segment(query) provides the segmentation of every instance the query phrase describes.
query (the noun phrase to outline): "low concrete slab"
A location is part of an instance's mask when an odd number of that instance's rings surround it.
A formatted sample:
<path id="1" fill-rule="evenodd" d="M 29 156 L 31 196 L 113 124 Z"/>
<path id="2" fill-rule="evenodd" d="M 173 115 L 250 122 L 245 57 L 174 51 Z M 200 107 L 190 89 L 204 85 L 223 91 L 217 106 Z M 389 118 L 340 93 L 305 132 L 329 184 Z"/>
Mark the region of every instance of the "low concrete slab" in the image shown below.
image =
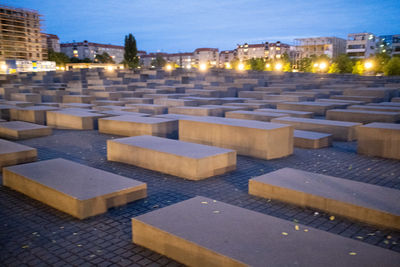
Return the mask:
<path id="1" fill-rule="evenodd" d="M 228 172 L 236 168 L 236 152 L 232 150 L 168 139 L 151 136 L 138 136 L 134 137 L 122 138 L 107 141 L 107 160 L 121 162 L 160 172 L 165 173 L 192 180 L 200 180 Z"/>
<path id="2" fill-rule="evenodd" d="M 44 161 L 3 168 L 3 185 L 11 188 L 39 201 L 71 215 L 77 218 L 82 219 L 104 213 L 110 208 L 126 204 L 135 200 L 146 197 L 147 193 L 147 188 L 146 184 L 138 181 L 69 161 L 64 159 L 54 159 Z"/>
<path id="3" fill-rule="evenodd" d="M 330 109 L 336 108 L 338 104 L 337 103 L 321 102 L 311 102 L 306 101 L 302 102 L 285 102 L 277 103 L 277 108 L 285 110 L 285 109 L 290 110 L 301 111 L 312 112 L 316 115 L 320 115 L 321 116 L 325 115 L 326 111 Z"/>
<path id="4" fill-rule="evenodd" d="M 290 168 L 284 168 L 249 180 L 249 194 L 255 195 L 263 198 L 276 199 L 297 205 L 314 208 L 330 213 L 351 218 L 367 223 L 374 224 L 395 229 L 400 229 L 400 195 L 400 191 L 393 189 L 339 178 Z"/>
<path id="5" fill-rule="evenodd" d="M 294 146 L 300 148 L 313 149 L 317 149 L 331 146 L 332 144 L 332 135 L 323 133 L 315 132 L 308 131 L 294 130 Z"/>
<path id="6" fill-rule="evenodd" d="M 385 112 L 364 110 L 348 109 L 335 109 L 327 111 L 326 118 L 328 120 L 342 121 L 357 122 L 363 123 L 380 122 L 394 123 L 400 121 L 400 112 Z"/>
<path id="7" fill-rule="evenodd" d="M 362 126 L 357 129 L 358 142 L 357 153 L 362 154 L 400 160 L 400 124 L 386 123 L 370 123 Z"/>
<path id="8" fill-rule="evenodd" d="M 4 167 L 9 166 L 36 161 L 37 157 L 37 150 L 34 148 L 16 143 L 1 139 L 0 140 L 0 170 Z"/>
<path id="9" fill-rule="evenodd" d="M 93 100 L 94 102 L 95 98 L 94 96 L 86 95 L 67 95 L 63 96 L 63 103 L 81 103 L 90 104 Z"/>
<path id="10" fill-rule="evenodd" d="M 220 117 L 223 115 L 223 111 L 219 108 L 206 107 L 200 106 L 202 107 L 190 107 L 184 106 L 186 107 L 180 106 L 182 107 L 172 107 L 168 108 L 168 113 L 171 114 L 178 114 L 194 116 L 216 116 Z"/>
<path id="11" fill-rule="evenodd" d="M 127 109 L 124 110 L 129 111 L 141 113 L 146 113 L 151 115 L 155 115 L 166 114 L 168 111 L 168 107 L 154 104 L 126 104 Z"/>
<path id="12" fill-rule="evenodd" d="M 98 119 L 100 118 L 107 117 L 107 115 L 98 113 L 90 112 L 83 110 L 76 110 L 70 109 L 72 110 L 67 110 L 49 111 L 46 113 L 47 125 L 55 128 L 64 129 L 86 130 L 90 130 L 97 129 Z"/>
<path id="13" fill-rule="evenodd" d="M 318 266 L 341 266 L 345 267 L 362 266 L 396 266 L 400 259 L 400 254 L 388 250 L 298 224 L 203 197 L 197 197 L 136 217 L 132 219 L 132 239 L 134 243 L 147 248 L 178 261 L 185 265 L 198 267 L 209 266 Z"/>
<path id="14" fill-rule="evenodd" d="M 268 108 L 264 108 L 262 109 L 256 109 L 255 111 L 272 113 L 287 114 L 288 117 L 292 117 L 307 118 L 312 118 L 314 114 L 313 112 L 296 111 L 290 110 L 285 110 Z"/>
<path id="15" fill-rule="evenodd" d="M 270 122 L 272 120 L 271 119 L 288 116 L 287 114 L 270 112 L 250 111 L 231 111 L 225 113 L 225 117 L 229 118 L 240 119 L 253 120 Z"/>
<path id="16" fill-rule="evenodd" d="M 30 106 L 32 107 L 10 109 L 10 120 L 15 120 L 29 122 L 37 124 L 46 125 L 46 113 L 47 111 L 51 111 L 58 110 L 59 108 L 47 106 Z"/>
<path id="17" fill-rule="evenodd" d="M 120 135 L 121 136 L 129 136 L 150 135 L 154 136 L 176 138 L 178 133 L 178 120 L 174 119 L 170 119 L 150 117 L 142 117 L 136 116 L 124 115 L 122 116 L 118 116 L 101 119 L 99 121 L 99 133 Z"/>
<path id="18" fill-rule="evenodd" d="M 357 139 L 356 132 L 357 127 L 361 126 L 361 123 L 348 122 L 328 120 L 314 119 L 303 118 L 285 117 L 274 119 L 273 118 L 272 122 L 277 123 L 282 123 L 291 125 L 297 130 L 301 130 L 317 132 L 332 134 L 333 140 L 348 141 L 353 141 Z"/>
<path id="19" fill-rule="evenodd" d="M 382 98 L 371 96 L 364 96 L 346 95 L 333 95 L 335 96 L 330 96 L 331 99 L 349 100 L 357 101 L 361 101 L 367 103 L 377 102 L 381 102 L 385 100 Z"/>
<path id="20" fill-rule="evenodd" d="M 246 120 L 212 117 L 194 117 L 179 119 L 179 139 L 185 141 L 220 147 L 236 150 L 238 154 L 256 157 L 266 159 L 271 159 L 284 157 L 293 154 L 293 128 L 283 124 L 272 123 Z"/>
<path id="21" fill-rule="evenodd" d="M 46 136 L 51 135 L 52 131 L 50 127 L 45 126 L 26 122 L 18 121 L 12 121 L 10 122 L 4 122 L 0 123 L 0 138 L 15 140 L 26 139 Z"/>

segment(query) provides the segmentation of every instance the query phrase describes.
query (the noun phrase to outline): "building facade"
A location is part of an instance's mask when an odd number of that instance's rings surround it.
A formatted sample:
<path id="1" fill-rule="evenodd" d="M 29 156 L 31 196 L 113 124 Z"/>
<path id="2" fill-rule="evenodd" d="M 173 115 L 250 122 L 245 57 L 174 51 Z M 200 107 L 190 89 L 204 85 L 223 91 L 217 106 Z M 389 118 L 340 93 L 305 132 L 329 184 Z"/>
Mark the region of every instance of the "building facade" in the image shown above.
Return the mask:
<path id="1" fill-rule="evenodd" d="M 314 37 L 312 38 L 303 38 L 295 39 L 295 45 L 298 52 L 298 59 L 309 57 L 313 55 L 317 56 L 326 55 L 330 58 L 335 58 L 342 54 L 346 54 L 346 40 L 341 38 L 335 37 Z"/>
<path id="2" fill-rule="evenodd" d="M 117 64 L 122 62 L 124 59 L 124 47 L 122 46 L 106 44 L 102 44 L 89 42 L 86 40 L 82 42 L 64 43 L 60 44 L 61 52 L 65 53 L 69 58 L 74 57 L 79 59 L 83 59 L 87 58 L 93 61 L 96 59 L 96 55 L 100 55 L 106 52 Z M 139 57 L 147 53 L 143 51 L 138 51 L 138 55 Z"/>
<path id="3" fill-rule="evenodd" d="M 256 58 L 267 58 L 268 56 L 268 43 L 256 44 L 248 44 L 246 43 L 242 45 L 238 45 L 236 49 L 237 53 L 237 58 L 241 61 L 245 61 L 249 59 Z"/>
<path id="4" fill-rule="evenodd" d="M 278 59 L 283 58 L 281 57 L 285 54 L 287 54 L 289 57 L 290 55 L 291 46 L 287 44 L 282 43 L 279 41 L 275 42 L 277 43 L 267 43 L 268 50 L 267 57 L 269 59 Z"/>
<path id="5" fill-rule="evenodd" d="M 28 60 L 39 61 L 47 58 L 46 51 L 43 51 L 41 32 L 41 16 L 37 11 L 33 10 L 18 8 L 14 8 L 2 5 L 0 5 L 0 60 L 12 59 L 15 60 Z"/>
<path id="6" fill-rule="evenodd" d="M 379 36 L 379 40 L 377 46 L 377 51 L 380 53 L 385 53 L 391 56 L 399 56 L 400 54 L 400 34 L 395 34 L 397 35 L 387 35 Z"/>
<path id="7" fill-rule="evenodd" d="M 378 52 L 377 47 L 376 49 L 377 44 L 377 40 L 376 36 L 371 33 L 355 33 L 351 34 L 348 34 L 347 42 L 346 47 L 346 52 L 349 57 L 354 58 L 367 58 L 373 55 Z"/>
<path id="8" fill-rule="evenodd" d="M 219 67 L 225 67 L 230 66 L 230 64 L 236 57 L 236 50 L 224 50 L 226 51 L 221 51 L 219 55 Z"/>
<path id="9" fill-rule="evenodd" d="M 194 56 L 195 64 L 198 65 L 204 64 L 208 64 L 212 67 L 217 67 L 217 66 L 219 62 L 219 52 L 218 48 L 199 48 L 194 51 Z"/>
<path id="10" fill-rule="evenodd" d="M 44 33 L 43 32 L 42 37 L 45 41 L 46 46 L 47 50 L 51 50 L 55 52 L 61 52 L 60 47 L 59 37 L 57 35 L 51 34 L 46 34 Z"/>

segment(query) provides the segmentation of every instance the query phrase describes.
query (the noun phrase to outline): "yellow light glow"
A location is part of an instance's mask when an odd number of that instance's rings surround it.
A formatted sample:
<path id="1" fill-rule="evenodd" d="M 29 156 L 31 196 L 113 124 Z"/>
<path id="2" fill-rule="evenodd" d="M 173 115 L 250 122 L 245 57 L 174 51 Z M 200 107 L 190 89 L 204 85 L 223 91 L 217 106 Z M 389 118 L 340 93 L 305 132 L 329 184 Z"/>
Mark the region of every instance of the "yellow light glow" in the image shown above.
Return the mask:
<path id="1" fill-rule="evenodd" d="M 281 63 L 277 63 L 275 66 L 275 70 L 280 71 L 281 71 L 283 66 L 282 65 Z"/>
<path id="2" fill-rule="evenodd" d="M 111 66 L 107 66 L 107 70 L 109 71 L 113 71 L 113 67 Z"/>
<path id="3" fill-rule="evenodd" d="M 318 63 L 313 63 L 315 64 L 312 66 L 317 67 L 320 65 Z"/>
<path id="4" fill-rule="evenodd" d="M 173 70 L 172 69 L 172 66 L 169 64 L 166 65 L 166 70 L 169 71 Z"/>
<path id="5" fill-rule="evenodd" d="M 189 63 L 186 67 L 187 69 L 191 69 L 191 65 Z"/>
<path id="6" fill-rule="evenodd" d="M 227 69 L 231 69 L 231 64 L 230 63 L 226 63 L 226 67 Z"/>
<path id="7" fill-rule="evenodd" d="M 201 63 L 199 67 L 201 71 L 206 71 L 207 69 L 207 65 L 203 63 L 202 65 Z"/>
<path id="8" fill-rule="evenodd" d="M 270 68 L 270 64 L 268 64 L 270 63 L 266 64 L 266 68 Z"/>
<path id="9" fill-rule="evenodd" d="M 368 70 L 372 68 L 373 67 L 373 63 L 371 61 L 367 61 L 367 63 L 366 61 L 364 65 L 365 69 L 367 69 Z"/>
<path id="10" fill-rule="evenodd" d="M 240 63 L 238 66 L 238 70 L 240 71 L 244 70 L 245 67 L 243 63 Z"/>
<path id="11" fill-rule="evenodd" d="M 56 70 L 60 70 L 60 66 L 59 68 L 57 65 Z"/>
<path id="12" fill-rule="evenodd" d="M 64 71 L 65 69 L 65 67 L 61 67 L 61 70 Z"/>
<path id="13" fill-rule="evenodd" d="M 319 67 L 321 70 L 325 70 L 327 67 L 327 63 L 323 62 L 319 64 Z"/>
<path id="14" fill-rule="evenodd" d="M 121 66 L 118 68 L 123 69 L 124 69 L 124 66 Z"/>
<path id="15" fill-rule="evenodd" d="M 6 70 L 7 69 L 7 65 L 3 64 L 2 63 L 1 68 L 2 70 Z"/>

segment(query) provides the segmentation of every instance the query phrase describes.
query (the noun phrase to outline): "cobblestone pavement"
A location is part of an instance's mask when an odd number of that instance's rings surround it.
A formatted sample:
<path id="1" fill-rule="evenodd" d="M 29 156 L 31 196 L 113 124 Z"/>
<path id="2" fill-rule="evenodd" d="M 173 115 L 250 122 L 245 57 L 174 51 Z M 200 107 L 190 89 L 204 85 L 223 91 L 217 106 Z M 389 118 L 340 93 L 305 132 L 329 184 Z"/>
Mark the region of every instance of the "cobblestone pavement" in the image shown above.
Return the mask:
<path id="1" fill-rule="evenodd" d="M 18 142 L 37 148 L 40 160 L 63 158 L 148 183 L 148 197 L 121 207 L 110 209 L 107 213 L 81 221 L 0 185 L 0 264 L 7 266 L 64 266 L 69 265 L 89 266 L 93 265 L 102 266 L 158 266 L 162 265 L 177 266 L 176 262 L 142 247 L 136 245 L 131 242 L 131 218 L 199 195 L 207 197 L 287 220 L 294 221 L 329 232 L 395 251 L 400 252 L 400 233 L 359 223 L 348 219 L 337 217 L 333 220 L 328 219 L 332 215 L 272 200 L 268 200 L 248 195 L 248 179 L 285 167 L 291 167 L 313 172 L 394 188 L 400 190 L 400 165 L 399 161 L 356 155 L 356 142 L 334 142 L 333 147 L 316 150 L 296 149 L 293 155 L 285 158 L 269 161 L 239 156 L 236 171 L 201 181 L 194 182 L 120 163 L 106 162 L 106 140 L 116 136 L 100 134 L 96 131 L 79 131 L 55 130 L 52 136 L 21 141 Z"/>

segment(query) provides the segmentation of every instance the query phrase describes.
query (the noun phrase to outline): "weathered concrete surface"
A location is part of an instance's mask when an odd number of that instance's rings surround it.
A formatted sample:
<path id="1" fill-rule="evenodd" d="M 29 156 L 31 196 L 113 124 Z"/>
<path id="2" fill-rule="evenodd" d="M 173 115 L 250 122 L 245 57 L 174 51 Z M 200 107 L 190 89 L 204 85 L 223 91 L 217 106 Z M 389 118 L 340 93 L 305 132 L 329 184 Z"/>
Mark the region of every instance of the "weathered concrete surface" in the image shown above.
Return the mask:
<path id="1" fill-rule="evenodd" d="M 4 167 L 29 162 L 36 161 L 37 157 L 37 150 L 34 148 L 16 143 L 1 139 L 0 140 L 0 171 L 2 167 Z"/>

